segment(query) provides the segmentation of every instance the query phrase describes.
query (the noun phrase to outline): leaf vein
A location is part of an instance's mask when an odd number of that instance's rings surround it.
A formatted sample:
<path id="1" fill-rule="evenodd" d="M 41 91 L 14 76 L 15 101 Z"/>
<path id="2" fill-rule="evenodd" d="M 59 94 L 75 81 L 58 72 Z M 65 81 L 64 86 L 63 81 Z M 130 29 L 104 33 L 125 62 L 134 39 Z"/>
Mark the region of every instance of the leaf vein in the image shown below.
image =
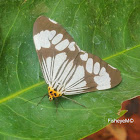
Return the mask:
<path id="1" fill-rule="evenodd" d="M 38 124 L 37 124 L 34 122 L 28 119 L 22 115 L 18 113 L 10 107 L 8 105 L 4 104 L 4 107 L 5 105 L 8 109 L 9 107 L 9 111 L 10 110 L 18 116 L 21 117 L 27 121 L 31 122 L 31 123 L 36 125 L 40 127 L 46 127 Z"/>
<path id="2" fill-rule="evenodd" d="M 140 45 L 136 45 L 138 46 L 135 46 L 131 48 L 127 49 L 117 53 L 105 58 L 103 58 L 103 60 L 107 60 L 111 58 L 115 57 L 127 52 L 136 48 L 140 47 Z"/>
<path id="3" fill-rule="evenodd" d="M 17 56 L 16 69 L 16 73 L 17 79 L 21 90 L 22 87 L 19 79 L 18 72 L 18 64 L 19 52 L 20 46 L 17 50 Z"/>
<path id="4" fill-rule="evenodd" d="M 73 25 L 74 25 L 74 21 L 77 13 L 79 10 L 81 6 L 85 1 L 86 0 L 83 0 L 79 5 L 76 11 L 72 22 L 71 29 L 70 33 L 71 33 Z"/>
<path id="5" fill-rule="evenodd" d="M 17 96 L 18 96 L 23 93 L 28 91 L 36 87 L 43 85 L 45 82 L 43 81 L 44 82 L 40 82 L 38 83 L 33 85 L 21 90 L 14 93 L 2 99 L 0 99 L 0 103 L 6 102 L 7 101 L 11 99 L 16 97 Z"/>
<path id="6" fill-rule="evenodd" d="M 57 4 L 52 13 L 50 16 L 50 19 L 51 17 L 54 13 L 59 4 L 62 0 L 59 0 Z"/>
<path id="7" fill-rule="evenodd" d="M 132 56 L 130 56 L 126 54 L 124 54 L 124 55 L 133 59 L 138 60 L 140 61 L 140 59 Z"/>
<path id="8" fill-rule="evenodd" d="M 14 26 L 15 23 L 17 19 L 20 12 L 20 9 L 19 9 L 15 18 L 10 28 L 9 27 L 9 31 L 8 31 L 4 40 L 3 43 L 0 53 L 0 57 L 1 57 L 3 50 L 3 49 L 5 45 L 6 40 L 10 32 Z"/>

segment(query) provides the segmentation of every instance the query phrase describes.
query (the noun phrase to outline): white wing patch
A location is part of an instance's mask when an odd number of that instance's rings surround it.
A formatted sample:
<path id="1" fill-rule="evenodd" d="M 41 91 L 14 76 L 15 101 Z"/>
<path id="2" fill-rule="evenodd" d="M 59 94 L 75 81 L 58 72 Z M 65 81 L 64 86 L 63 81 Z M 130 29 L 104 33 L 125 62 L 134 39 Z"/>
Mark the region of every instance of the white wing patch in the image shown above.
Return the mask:
<path id="1" fill-rule="evenodd" d="M 54 45 L 58 43 L 62 40 L 63 36 L 63 34 L 59 33 L 61 34 L 57 34 L 54 38 L 53 37 L 52 44 L 54 44 Z"/>
<path id="2" fill-rule="evenodd" d="M 48 74 L 49 76 L 48 71 L 46 65 L 46 63 L 44 59 L 43 60 L 41 64 L 42 69 L 44 78 L 47 84 L 51 84 L 49 83 L 49 79 Z"/>
<path id="3" fill-rule="evenodd" d="M 86 81 L 83 81 L 75 85 L 72 89 L 75 90 L 79 90 L 85 87 L 86 85 Z"/>
<path id="4" fill-rule="evenodd" d="M 90 73 L 92 73 L 93 65 L 93 59 L 91 58 L 89 58 L 86 63 L 86 70 Z"/>
<path id="5" fill-rule="evenodd" d="M 49 48 L 50 46 L 50 40 L 49 42 L 48 38 L 50 34 L 51 33 L 47 30 L 43 31 L 42 31 L 34 36 L 34 41 L 36 49 L 36 50 L 40 50 L 42 46 L 44 48 Z"/>
<path id="6" fill-rule="evenodd" d="M 81 60 L 86 61 L 87 61 L 88 57 L 88 53 L 84 53 L 86 54 L 81 54 L 80 56 Z"/>
<path id="7" fill-rule="evenodd" d="M 54 82 L 53 80 L 54 84 L 57 80 L 58 82 L 60 78 L 63 73 L 64 70 L 67 64 L 68 60 L 66 60 L 63 64 L 55 80 Z"/>
<path id="8" fill-rule="evenodd" d="M 56 48 L 54 49 L 58 49 L 56 50 L 61 51 L 65 49 L 69 44 L 69 43 L 68 39 L 66 39 L 62 41 L 54 47 Z"/>
<path id="9" fill-rule="evenodd" d="M 70 51 L 75 51 L 75 45 L 74 47 L 75 43 L 76 42 L 71 42 L 68 47 Z"/>
<path id="10" fill-rule="evenodd" d="M 49 18 L 49 19 L 52 23 L 57 24 L 57 22 Z"/>
<path id="11" fill-rule="evenodd" d="M 56 76 L 57 73 L 61 65 L 63 65 L 64 61 L 66 60 L 67 56 L 65 52 L 59 54 L 57 54 L 54 59 L 54 66 L 52 70 L 53 70 L 53 82 L 55 80 Z"/>
<path id="12" fill-rule="evenodd" d="M 78 81 L 82 79 L 85 75 L 84 67 L 82 66 L 78 66 L 76 69 L 76 70 L 74 74 L 69 82 L 66 86 L 66 89 L 73 84 Z"/>
<path id="13" fill-rule="evenodd" d="M 109 66 L 114 69 L 116 69 L 116 68 L 108 64 L 108 66 Z"/>
<path id="14" fill-rule="evenodd" d="M 50 78 L 51 72 L 51 66 L 52 58 L 50 57 L 49 56 L 46 60 L 46 64 L 48 65 L 46 65 L 48 73 L 48 77 Z"/>
<path id="15" fill-rule="evenodd" d="M 51 32 L 50 30 L 49 39 L 49 40 L 53 40 L 51 39 L 55 36 L 56 32 L 57 31 L 53 30 Z"/>
<path id="16" fill-rule="evenodd" d="M 94 74 L 98 75 L 97 74 L 99 73 L 100 69 L 100 65 L 97 61 L 94 65 L 94 71 L 93 69 Z"/>
<path id="17" fill-rule="evenodd" d="M 98 90 L 102 90 L 106 89 L 111 88 L 111 81 L 110 83 L 111 79 L 108 73 L 107 73 L 105 68 L 103 67 L 102 67 L 100 72 L 98 77 L 97 75 L 96 77 L 95 75 L 94 80 L 97 84 L 98 85 L 97 88 Z"/>
<path id="18" fill-rule="evenodd" d="M 67 81 L 69 79 L 65 78 L 70 74 L 73 64 L 73 59 L 72 61 L 68 63 L 68 64 L 65 68 L 64 70 L 63 68 L 63 71 L 61 75 L 61 77 L 60 77 L 58 82 L 60 82 L 64 85 Z"/>
<path id="19" fill-rule="evenodd" d="M 64 80 L 64 85 L 66 85 L 66 84 L 73 74 L 76 68 L 76 66 L 74 66 L 73 69 L 70 69 L 70 72 L 66 78 L 65 82 Z M 73 61 L 72 62 L 73 64 Z"/>

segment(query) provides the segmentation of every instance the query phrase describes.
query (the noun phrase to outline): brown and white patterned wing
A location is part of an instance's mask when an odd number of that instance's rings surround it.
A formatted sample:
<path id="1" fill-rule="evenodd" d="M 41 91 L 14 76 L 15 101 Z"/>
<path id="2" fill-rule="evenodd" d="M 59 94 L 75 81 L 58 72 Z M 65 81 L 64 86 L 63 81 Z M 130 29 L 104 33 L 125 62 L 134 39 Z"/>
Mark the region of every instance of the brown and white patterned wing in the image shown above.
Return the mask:
<path id="1" fill-rule="evenodd" d="M 34 42 L 38 56 L 43 74 L 46 82 L 47 84 L 52 85 L 61 78 L 62 81 L 63 75 L 65 76 L 66 75 L 73 64 L 73 61 L 75 57 L 76 57 L 80 50 L 72 38 L 66 31 L 66 30 L 61 27 L 62 26 L 58 24 L 54 21 L 46 17 L 42 16 L 35 21 L 33 29 L 33 36 Z"/>
<path id="2" fill-rule="evenodd" d="M 84 52 L 80 52 L 77 57 L 75 63 L 76 67 L 76 71 L 68 82 L 66 86 L 66 91 L 65 95 L 79 94 L 82 93 L 94 91 L 98 90 L 102 90 L 109 89 L 116 86 L 117 85 L 122 81 L 121 76 L 119 70 L 111 66 L 104 61 L 98 57 L 94 55 Z"/>
<path id="3" fill-rule="evenodd" d="M 47 17 L 41 16 L 36 21 L 34 25 L 33 32 L 33 37 L 36 49 L 39 59 L 41 67 L 46 83 L 50 86 L 57 87 L 58 90 L 62 91 L 66 95 L 78 94 L 98 90 L 102 90 L 111 88 L 117 85 L 121 82 L 121 79 L 120 72 L 96 56 L 85 52 L 79 49 L 72 37 L 67 33 L 65 29 L 62 28 L 62 26 Z"/>

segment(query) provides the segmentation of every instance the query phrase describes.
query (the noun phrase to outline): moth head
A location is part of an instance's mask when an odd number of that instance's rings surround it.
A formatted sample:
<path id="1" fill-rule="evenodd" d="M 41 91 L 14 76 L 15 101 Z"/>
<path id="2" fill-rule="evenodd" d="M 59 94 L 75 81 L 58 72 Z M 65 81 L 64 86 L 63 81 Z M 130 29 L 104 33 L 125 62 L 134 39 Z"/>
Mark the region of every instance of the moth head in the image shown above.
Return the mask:
<path id="1" fill-rule="evenodd" d="M 62 93 L 53 88 L 49 86 L 48 89 L 48 97 L 50 101 L 51 101 L 58 97 L 62 96 Z"/>

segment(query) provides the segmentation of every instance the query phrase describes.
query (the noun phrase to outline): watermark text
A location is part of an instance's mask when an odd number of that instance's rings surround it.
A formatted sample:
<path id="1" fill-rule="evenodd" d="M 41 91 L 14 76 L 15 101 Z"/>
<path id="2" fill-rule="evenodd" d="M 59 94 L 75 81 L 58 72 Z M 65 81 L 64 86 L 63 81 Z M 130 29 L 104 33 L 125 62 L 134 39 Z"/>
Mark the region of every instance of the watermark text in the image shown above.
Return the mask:
<path id="1" fill-rule="evenodd" d="M 125 119 L 127 118 L 123 119 L 119 119 L 115 120 L 117 119 L 108 118 L 108 123 L 120 123 L 118 124 L 127 123 L 133 123 L 134 121 L 134 119 L 132 118 Z"/>

